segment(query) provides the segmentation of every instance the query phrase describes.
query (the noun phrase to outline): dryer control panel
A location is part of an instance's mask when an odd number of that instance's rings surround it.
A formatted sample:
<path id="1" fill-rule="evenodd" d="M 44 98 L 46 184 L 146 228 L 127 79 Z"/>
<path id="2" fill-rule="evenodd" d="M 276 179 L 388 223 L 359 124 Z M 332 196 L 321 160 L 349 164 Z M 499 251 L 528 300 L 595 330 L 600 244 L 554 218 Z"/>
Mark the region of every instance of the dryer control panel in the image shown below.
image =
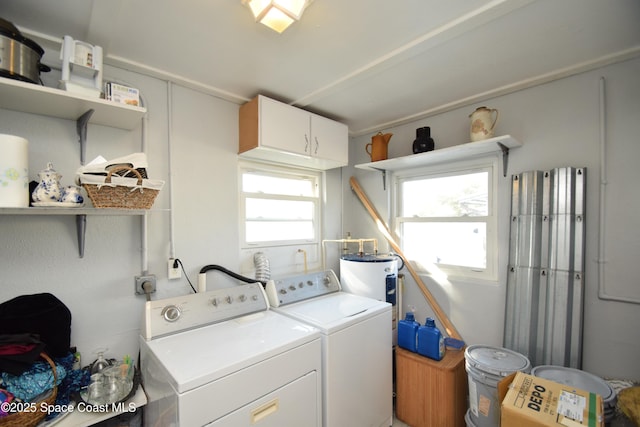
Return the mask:
<path id="1" fill-rule="evenodd" d="M 146 341 L 157 337 L 203 326 L 250 314 L 267 310 L 269 306 L 266 294 L 260 282 L 199 293 L 146 302 L 141 333 Z"/>
<path id="2" fill-rule="evenodd" d="M 292 276 L 276 280 L 269 280 L 265 289 L 271 306 L 276 307 L 339 291 L 341 290 L 340 284 L 335 274 L 331 269 L 326 271 L 316 272 L 303 275 Z"/>

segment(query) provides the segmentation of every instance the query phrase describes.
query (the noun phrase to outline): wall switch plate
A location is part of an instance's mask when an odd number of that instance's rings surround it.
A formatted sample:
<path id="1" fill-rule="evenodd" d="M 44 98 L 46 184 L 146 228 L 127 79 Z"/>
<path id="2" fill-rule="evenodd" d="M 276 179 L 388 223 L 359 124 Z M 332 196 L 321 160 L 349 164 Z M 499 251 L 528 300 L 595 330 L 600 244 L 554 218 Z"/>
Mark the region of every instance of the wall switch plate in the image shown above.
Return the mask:
<path id="1" fill-rule="evenodd" d="M 169 259 L 168 262 L 168 278 L 169 280 L 180 279 L 181 277 L 181 272 L 179 263 L 177 263 L 175 259 Z"/>

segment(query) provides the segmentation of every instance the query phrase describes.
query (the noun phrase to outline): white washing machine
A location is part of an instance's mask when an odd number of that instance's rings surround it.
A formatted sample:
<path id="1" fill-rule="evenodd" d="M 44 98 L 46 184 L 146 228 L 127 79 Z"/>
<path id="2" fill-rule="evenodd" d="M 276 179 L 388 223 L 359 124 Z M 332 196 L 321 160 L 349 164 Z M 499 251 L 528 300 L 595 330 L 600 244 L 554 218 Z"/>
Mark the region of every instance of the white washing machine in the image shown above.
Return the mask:
<path id="1" fill-rule="evenodd" d="M 260 284 L 250 284 L 235 287 L 147 302 L 140 341 L 140 358 L 142 381 L 149 401 L 144 410 L 144 421 L 146 426 L 223 426 L 227 427 L 252 426 L 268 427 L 301 426 L 317 427 L 322 426 L 321 335 L 318 329 L 270 310 L 265 292 Z"/>
<path id="2" fill-rule="evenodd" d="M 320 329 L 322 338 L 323 425 L 327 427 L 344 427 L 348 426 L 369 427 L 387 427 L 392 425 L 393 400 L 392 393 L 392 362 L 391 305 L 385 302 L 340 291 L 340 283 L 332 270 L 285 278 L 268 282 L 266 290 L 273 310 Z"/>

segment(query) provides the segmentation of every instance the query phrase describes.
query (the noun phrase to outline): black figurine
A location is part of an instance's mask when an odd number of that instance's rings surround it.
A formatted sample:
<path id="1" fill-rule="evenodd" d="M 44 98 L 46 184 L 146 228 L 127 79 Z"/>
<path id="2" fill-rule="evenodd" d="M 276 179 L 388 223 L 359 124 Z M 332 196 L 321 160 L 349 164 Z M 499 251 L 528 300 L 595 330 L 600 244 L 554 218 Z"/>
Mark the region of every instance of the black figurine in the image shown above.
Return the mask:
<path id="1" fill-rule="evenodd" d="M 430 127 L 424 127 L 416 129 L 416 138 L 413 144 L 413 153 L 415 154 L 434 150 L 435 146 L 434 141 L 431 137 L 430 132 Z"/>

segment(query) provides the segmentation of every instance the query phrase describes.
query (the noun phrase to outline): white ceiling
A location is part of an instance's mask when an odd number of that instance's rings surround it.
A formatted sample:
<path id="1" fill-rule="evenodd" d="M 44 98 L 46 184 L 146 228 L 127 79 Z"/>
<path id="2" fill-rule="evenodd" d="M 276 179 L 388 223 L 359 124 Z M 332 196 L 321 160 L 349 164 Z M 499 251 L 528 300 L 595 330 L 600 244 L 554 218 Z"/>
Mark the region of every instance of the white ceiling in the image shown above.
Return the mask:
<path id="1" fill-rule="evenodd" d="M 176 82 L 240 104 L 261 93 L 347 123 L 353 136 L 365 134 L 458 107 L 482 102 L 493 96 L 640 55 L 640 0 L 313 0 L 300 21 L 281 34 L 255 23 L 248 8 L 236 0 L 1 0 L 0 17 L 12 22 L 27 36 L 47 48 L 55 45 L 65 35 L 103 47 L 105 63 Z M 43 58 L 43 62 L 57 59 L 57 50 Z"/>

